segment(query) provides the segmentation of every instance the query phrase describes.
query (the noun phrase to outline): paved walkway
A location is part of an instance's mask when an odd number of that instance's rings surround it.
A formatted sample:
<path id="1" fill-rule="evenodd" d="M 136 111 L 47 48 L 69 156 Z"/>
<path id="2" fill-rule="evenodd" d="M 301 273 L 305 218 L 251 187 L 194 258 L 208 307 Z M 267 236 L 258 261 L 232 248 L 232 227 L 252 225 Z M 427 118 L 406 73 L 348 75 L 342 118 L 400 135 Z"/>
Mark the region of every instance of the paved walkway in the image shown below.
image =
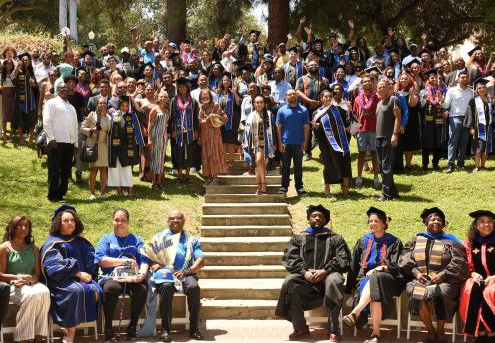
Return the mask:
<path id="1" fill-rule="evenodd" d="M 211 342 L 216 341 L 220 342 L 247 343 L 274 343 L 289 342 L 288 336 L 292 331 L 292 325 L 288 322 L 280 320 L 208 320 L 206 323 L 206 328 L 202 329 L 205 338 L 205 342 Z M 383 329 L 381 342 L 411 343 L 424 342 L 425 336 L 425 332 L 417 332 L 411 333 L 411 337 L 409 341 L 406 340 L 406 331 L 401 331 L 401 339 L 396 339 L 396 330 Z M 328 334 L 326 329 L 322 326 L 311 326 L 311 336 L 307 339 L 301 340 L 301 342 L 328 342 Z M 353 337 L 353 330 L 345 328 L 342 342 L 356 343 L 360 343 L 366 340 L 369 334 L 368 330 L 360 330 L 357 337 Z M 172 332 L 172 336 L 173 342 L 199 342 L 189 338 L 186 331 L 182 330 Z M 78 336 L 75 342 L 94 342 L 94 337 L 86 337 Z M 133 343 L 155 342 L 159 341 L 158 337 L 147 339 L 139 339 Z M 456 335 L 456 342 L 460 343 L 464 340 L 461 335 Z M 451 342 L 450 334 L 447 338 L 449 343 Z M 100 342 L 103 341 L 103 335 L 100 335 Z M 474 340 L 470 338 L 467 342 L 473 342 Z M 59 338 L 55 342 L 62 342 Z"/>

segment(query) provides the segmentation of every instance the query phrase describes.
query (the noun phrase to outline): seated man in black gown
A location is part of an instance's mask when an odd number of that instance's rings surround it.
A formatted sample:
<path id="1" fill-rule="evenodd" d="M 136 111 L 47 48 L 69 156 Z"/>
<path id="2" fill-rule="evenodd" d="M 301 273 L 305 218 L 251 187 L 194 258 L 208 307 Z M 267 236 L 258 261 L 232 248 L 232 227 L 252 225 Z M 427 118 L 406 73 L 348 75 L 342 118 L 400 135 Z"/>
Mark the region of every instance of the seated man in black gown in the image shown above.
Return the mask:
<path id="1" fill-rule="evenodd" d="M 293 322 L 294 332 L 289 336 L 289 340 L 295 340 L 309 336 L 309 328 L 304 317 L 304 311 L 318 307 L 322 305 L 329 311 L 328 326 L 330 342 L 339 342 L 339 314 L 342 306 L 344 295 L 344 278 L 342 274 L 348 271 L 350 263 L 350 251 L 342 236 L 325 227 L 330 220 L 330 211 L 321 205 L 316 206 L 310 205 L 307 210 L 307 216 L 310 226 L 299 234 L 293 236 L 284 252 L 283 264 L 290 273 L 286 278 L 282 287 L 275 314 Z"/>

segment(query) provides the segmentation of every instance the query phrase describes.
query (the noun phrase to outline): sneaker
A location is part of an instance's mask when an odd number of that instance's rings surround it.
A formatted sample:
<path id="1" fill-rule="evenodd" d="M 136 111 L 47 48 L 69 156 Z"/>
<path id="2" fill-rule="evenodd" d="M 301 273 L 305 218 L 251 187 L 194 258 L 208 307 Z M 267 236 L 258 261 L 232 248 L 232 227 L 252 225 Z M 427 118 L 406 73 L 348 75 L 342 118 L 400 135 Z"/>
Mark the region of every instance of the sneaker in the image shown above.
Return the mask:
<path id="1" fill-rule="evenodd" d="M 375 175 L 374 180 L 374 187 L 375 189 L 379 189 L 381 185 L 381 183 L 377 175 L 376 177 Z"/>
<path id="2" fill-rule="evenodd" d="M 93 194 L 91 194 L 91 197 L 90 195 L 89 200 L 96 200 L 96 196 Z"/>
<path id="3" fill-rule="evenodd" d="M 107 197 L 106 193 L 102 193 L 104 194 L 101 194 L 101 198 L 104 199 L 108 198 Z"/>
<path id="4" fill-rule="evenodd" d="M 355 186 L 356 188 L 360 188 L 362 185 L 362 177 L 357 177 L 355 182 Z"/>
<path id="5" fill-rule="evenodd" d="M 447 170 L 445 172 L 449 174 L 454 172 L 455 170 L 453 166 L 449 166 Z"/>
<path id="6" fill-rule="evenodd" d="M 190 169 L 190 173 L 196 173 L 197 171 L 198 170 L 194 167 L 191 167 Z"/>
<path id="7" fill-rule="evenodd" d="M 475 167 L 472 172 L 475 173 L 479 171 L 479 168 Z"/>
<path id="8" fill-rule="evenodd" d="M 304 157 L 304 161 L 310 161 L 312 159 L 312 155 L 310 154 L 305 154 Z"/>
<path id="9" fill-rule="evenodd" d="M 177 169 L 173 169 L 172 172 L 173 175 L 177 176 L 178 174 L 178 170 Z"/>
<path id="10" fill-rule="evenodd" d="M 277 194 L 285 194 L 287 193 L 287 189 L 284 187 L 280 187 L 277 192 Z"/>
<path id="11" fill-rule="evenodd" d="M 297 190 L 297 194 L 302 197 L 307 196 L 308 193 L 302 188 L 301 188 Z"/>

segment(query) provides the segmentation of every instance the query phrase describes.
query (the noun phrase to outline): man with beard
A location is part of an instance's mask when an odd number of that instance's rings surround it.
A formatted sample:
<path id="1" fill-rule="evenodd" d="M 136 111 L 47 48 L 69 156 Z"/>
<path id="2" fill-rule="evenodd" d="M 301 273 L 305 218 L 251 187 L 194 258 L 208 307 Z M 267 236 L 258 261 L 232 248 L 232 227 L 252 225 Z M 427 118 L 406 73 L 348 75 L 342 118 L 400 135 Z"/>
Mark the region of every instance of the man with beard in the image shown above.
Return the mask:
<path id="1" fill-rule="evenodd" d="M 350 251 L 342 236 L 325 227 L 330 221 L 330 211 L 321 205 L 310 205 L 307 210 L 307 216 L 310 226 L 300 233 L 291 238 L 284 252 L 282 263 L 289 273 L 282 286 L 276 310 L 277 315 L 292 322 L 294 330 L 289 336 L 289 340 L 296 340 L 305 338 L 310 335 L 309 328 L 304 317 L 304 311 L 316 308 L 322 305 L 329 311 L 328 326 L 330 343 L 340 341 L 339 329 L 339 314 L 342 307 L 344 296 L 344 279 L 343 274 L 349 270 L 350 262 Z"/>
<path id="2" fill-rule="evenodd" d="M 249 41 L 246 45 L 246 37 L 248 33 L 246 27 L 243 27 L 242 31 L 242 35 L 239 40 L 239 50 L 243 52 L 238 54 L 238 59 L 248 60 L 253 66 L 253 70 L 257 68 L 259 63 L 259 59 L 260 49 L 258 39 L 261 32 L 256 30 L 251 30 L 249 33 Z"/>
<path id="3" fill-rule="evenodd" d="M 379 199 L 380 201 L 391 200 L 398 198 L 398 193 L 394 183 L 393 174 L 394 150 L 398 143 L 398 136 L 400 131 L 401 119 L 400 101 L 396 96 L 392 95 L 389 89 L 387 80 L 381 80 L 377 86 L 377 93 L 381 99 L 376 108 L 376 146 L 377 154 L 382 180 L 382 195 Z"/>
<path id="4" fill-rule="evenodd" d="M 464 71 L 468 74 L 468 82 L 473 82 L 482 76 L 478 69 L 471 68 L 466 66 L 464 58 L 458 52 L 454 54 L 453 59 L 456 69 L 450 73 L 445 77 L 445 82 L 449 88 L 454 87 L 458 84 L 459 74 Z"/>
<path id="5" fill-rule="evenodd" d="M 308 62 L 307 67 L 308 73 L 297 80 L 295 90 L 296 88 L 297 95 L 301 100 L 303 105 L 307 108 L 308 112 L 311 113 L 320 106 L 319 94 L 322 89 L 328 86 L 328 80 L 325 78 L 319 75 L 319 65 L 316 59 Z M 310 160 L 312 156 L 311 149 L 312 151 L 312 144 L 308 144 L 305 151 L 305 160 Z M 309 140 L 311 143 L 312 136 L 311 129 Z M 310 117 L 311 122 L 312 117 Z"/>
<path id="6" fill-rule="evenodd" d="M 35 70 L 35 74 L 36 80 L 40 89 L 43 82 L 47 80 L 49 72 L 54 71 L 57 69 L 51 65 L 50 54 L 46 52 L 42 54 L 41 58 L 42 62 L 40 66 L 38 66 Z"/>
<path id="7" fill-rule="evenodd" d="M 271 54 L 267 54 L 263 55 L 263 64 L 262 62 L 263 69 L 263 73 L 257 78 L 257 82 L 261 87 L 261 85 L 270 81 L 273 80 L 273 70 L 274 66 L 273 57 Z"/>
<path id="8" fill-rule="evenodd" d="M 130 56 L 130 66 L 129 68 L 125 70 L 126 75 L 135 79 L 138 80 L 142 78 L 142 65 L 141 67 L 139 60 L 139 56 L 136 54 L 134 54 Z M 118 66 L 122 67 L 122 63 Z"/>
<path id="9" fill-rule="evenodd" d="M 116 55 L 114 54 L 115 50 L 115 44 L 111 43 L 108 43 L 106 47 L 107 47 L 107 54 L 103 59 L 103 65 L 104 67 L 108 67 L 107 61 L 109 57 L 114 57 L 115 59 L 115 63 L 118 64 L 120 63 L 120 58 Z"/>

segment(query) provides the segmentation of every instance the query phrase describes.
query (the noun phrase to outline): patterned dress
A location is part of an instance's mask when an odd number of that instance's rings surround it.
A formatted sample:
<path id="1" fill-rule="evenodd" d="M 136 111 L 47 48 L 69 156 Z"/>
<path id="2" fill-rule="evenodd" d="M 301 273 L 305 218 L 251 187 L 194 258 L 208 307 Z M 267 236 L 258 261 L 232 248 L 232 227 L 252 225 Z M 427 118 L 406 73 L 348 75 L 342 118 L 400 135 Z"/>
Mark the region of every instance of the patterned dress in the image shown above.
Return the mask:
<path id="1" fill-rule="evenodd" d="M 152 128 L 151 137 L 151 150 L 150 171 L 154 174 L 162 174 L 164 167 L 165 154 L 168 141 L 167 138 L 167 125 L 168 117 L 166 113 L 159 111 L 155 116 Z"/>
<path id="2" fill-rule="evenodd" d="M 217 104 L 210 110 L 205 111 L 201 110 L 199 115 L 200 117 L 200 135 L 203 175 L 207 177 L 215 177 L 219 174 L 227 172 L 227 166 L 225 162 L 225 156 L 224 147 L 222 141 L 222 137 L 221 128 L 217 128 L 213 126 L 210 120 L 203 121 L 208 115 L 214 112 L 217 113 L 221 112 Z"/>

